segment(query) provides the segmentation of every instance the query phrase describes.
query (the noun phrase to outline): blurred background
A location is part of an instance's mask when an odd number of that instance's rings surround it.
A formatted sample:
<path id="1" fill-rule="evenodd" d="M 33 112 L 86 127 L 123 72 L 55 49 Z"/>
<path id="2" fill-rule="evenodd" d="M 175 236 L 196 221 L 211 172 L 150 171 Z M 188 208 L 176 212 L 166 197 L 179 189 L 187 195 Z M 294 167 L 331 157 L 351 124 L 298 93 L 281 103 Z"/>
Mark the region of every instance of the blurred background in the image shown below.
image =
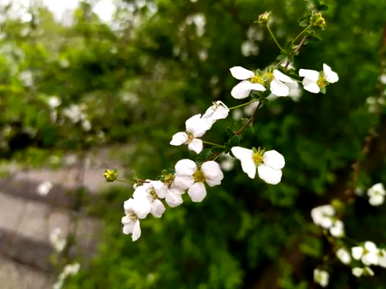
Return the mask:
<path id="1" fill-rule="evenodd" d="M 226 174 L 223 185 L 210 189 L 204 202 L 198 204 L 187 201 L 178 208 L 168 209 L 162 219 L 149 218 L 142 222 L 142 238 L 135 243 L 121 232 L 122 203 L 132 195 L 131 185 L 106 185 L 102 176 L 105 168 L 118 168 L 122 178 L 157 178 L 162 170 L 172 168 L 179 158 L 196 158 L 185 149 L 168 146 L 171 136 L 184 128 L 185 119 L 206 109 L 213 100 L 221 100 L 230 106 L 242 103 L 230 97 L 230 90 L 236 83 L 229 73 L 229 67 L 240 65 L 250 68 L 263 68 L 275 60 L 279 52 L 265 30 L 255 22 L 258 15 L 268 10 L 273 12 L 272 28 L 281 43 L 286 43 L 302 29 L 297 23 L 308 7 L 318 1 L 290 0 L 87 0 L 0 0 L 0 283 L 2 289 L 41 288 L 124 289 L 171 288 L 220 289 L 315 288 L 312 273 L 316 266 L 323 265 L 331 273 L 329 288 L 386 288 L 386 273 L 375 267 L 375 277 L 358 279 L 352 276 L 350 268 L 338 262 L 331 247 L 311 221 L 310 209 L 336 199 L 345 200 L 344 194 L 355 162 L 359 159 L 367 136 L 371 136 L 356 186 L 357 198 L 353 205 L 347 206 L 344 219 L 347 233 L 355 241 L 372 240 L 386 247 L 386 211 L 384 207 L 372 208 L 363 192 L 375 182 L 386 182 L 385 62 L 386 30 L 386 2 L 378 0 L 325 1 L 327 27 L 319 39 L 310 40 L 295 60 L 295 67 L 319 70 L 325 61 L 340 75 L 340 82 L 328 88 L 326 95 L 301 92 L 289 97 L 272 100 L 259 112 L 254 125 L 240 142 L 246 147 L 259 146 L 280 151 L 287 159 L 281 185 L 270 186 L 257 179 L 252 181 L 241 171 L 239 163 L 227 158 L 219 159 Z M 214 127 L 208 135 L 208 139 L 220 143 L 227 139 L 230 128 L 239 127 L 251 111 L 240 109 Z"/>

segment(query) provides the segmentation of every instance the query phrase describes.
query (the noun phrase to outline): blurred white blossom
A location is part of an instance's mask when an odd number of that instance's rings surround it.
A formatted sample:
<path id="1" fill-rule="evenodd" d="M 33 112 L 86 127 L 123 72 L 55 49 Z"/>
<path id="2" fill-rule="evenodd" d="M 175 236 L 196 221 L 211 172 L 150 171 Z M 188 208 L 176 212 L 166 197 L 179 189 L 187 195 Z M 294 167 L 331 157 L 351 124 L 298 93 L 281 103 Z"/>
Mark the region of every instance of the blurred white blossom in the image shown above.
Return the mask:
<path id="1" fill-rule="evenodd" d="M 319 269 L 314 269 L 314 281 L 320 285 L 320 286 L 325 287 L 329 284 L 329 273 L 327 271 Z"/>
<path id="2" fill-rule="evenodd" d="M 52 188 L 53 188 L 53 184 L 49 181 L 46 181 L 39 184 L 36 190 L 39 195 L 44 196 L 48 195 Z"/>
<path id="3" fill-rule="evenodd" d="M 378 206 L 383 204 L 386 193 L 385 189 L 382 183 L 376 183 L 378 184 L 374 184 L 372 187 L 368 189 L 367 193 L 369 197 L 369 203 L 373 206 Z"/>
<path id="4" fill-rule="evenodd" d="M 65 235 L 62 230 L 58 227 L 55 228 L 55 229 L 51 231 L 50 236 L 50 241 L 54 248 L 57 252 L 62 252 L 66 245 L 67 244 L 67 240 Z"/>

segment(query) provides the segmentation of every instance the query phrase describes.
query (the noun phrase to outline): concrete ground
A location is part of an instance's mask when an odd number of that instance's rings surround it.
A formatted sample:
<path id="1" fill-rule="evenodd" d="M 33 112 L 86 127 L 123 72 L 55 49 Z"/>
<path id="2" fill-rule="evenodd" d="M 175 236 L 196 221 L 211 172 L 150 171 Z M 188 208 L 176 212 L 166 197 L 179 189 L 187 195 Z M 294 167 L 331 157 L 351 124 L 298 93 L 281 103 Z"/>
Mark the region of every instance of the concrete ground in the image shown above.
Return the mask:
<path id="1" fill-rule="evenodd" d="M 87 193 L 93 194 L 105 185 L 103 177 L 104 167 L 89 167 L 85 166 L 79 167 L 75 166 L 57 170 L 42 169 L 38 170 L 16 170 L 9 176 L 4 179 L 0 179 L 0 279 L 1 289 L 50 289 L 57 278 L 58 270 L 51 261 L 55 251 L 52 240 L 52 232 L 59 229 L 62 235 L 66 237 L 71 233 L 75 238 L 75 242 L 69 250 L 69 254 L 89 258 L 95 252 L 100 228 L 98 220 L 86 215 L 73 204 L 77 201 L 69 192 L 79 187 L 85 186 Z M 40 183 L 50 181 L 54 185 L 46 195 L 38 190 Z"/>

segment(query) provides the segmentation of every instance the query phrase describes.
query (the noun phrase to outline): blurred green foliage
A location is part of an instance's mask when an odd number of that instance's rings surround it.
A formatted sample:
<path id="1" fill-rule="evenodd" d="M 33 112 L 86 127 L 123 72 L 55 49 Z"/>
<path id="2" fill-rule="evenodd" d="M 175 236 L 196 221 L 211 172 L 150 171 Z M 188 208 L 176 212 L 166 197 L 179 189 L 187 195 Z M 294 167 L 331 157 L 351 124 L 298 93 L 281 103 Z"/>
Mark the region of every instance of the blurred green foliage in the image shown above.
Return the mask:
<path id="1" fill-rule="evenodd" d="M 224 288 L 311 288 L 312 270 L 323 263 L 331 274 L 330 288 L 386 288 L 384 271 L 376 271 L 376 277 L 357 280 L 351 276 L 351 270 L 338 262 L 331 248 L 310 221 L 310 210 L 317 205 L 325 204 L 335 197 L 354 161 L 358 158 L 368 131 L 386 118 L 369 112 L 366 99 L 384 92 L 378 85 L 381 72 L 381 49 L 385 24 L 386 2 L 377 0 L 330 1 L 326 11 L 327 29 L 321 33 L 321 40 L 312 40 L 295 59 L 295 67 L 319 69 L 324 61 L 340 74 L 340 82 L 328 88 L 327 95 L 303 93 L 299 101 L 282 98 L 269 102 L 258 114 L 254 125 L 240 141 L 244 147 L 257 146 L 278 149 L 286 158 L 283 183 L 276 186 L 269 186 L 258 180 L 251 181 L 240 169 L 239 164 L 225 175 L 223 185 L 210 189 L 204 203 L 194 204 L 187 200 L 182 207 L 168 210 L 162 219 L 144 220 L 141 240 L 135 243 L 121 233 L 122 202 L 131 195 L 131 188 L 114 189 L 103 194 L 90 210 L 104 220 L 105 227 L 99 252 L 95 259 L 67 284 L 68 289 L 125 288 L 193 288 L 201 289 Z M 298 21 L 312 1 L 290 0 L 197 0 L 155 0 L 139 6 L 140 1 L 126 1 L 133 9 L 120 9 L 117 14 L 118 28 L 113 29 L 99 21 L 85 2 L 77 9 L 72 27 L 55 23 L 49 11 L 37 9 L 31 22 L 8 20 L 2 24 L 3 36 L 0 41 L 0 152 L 3 157 L 27 160 L 36 155 L 32 162 L 43 162 L 52 151 L 64 152 L 117 143 L 131 143 L 134 150 L 125 158 L 128 174 L 155 179 L 163 169 L 169 169 L 182 157 L 196 157 L 184 148 L 175 148 L 168 145 L 172 133 L 182 129 L 185 119 L 209 106 L 212 100 L 220 99 L 229 105 L 239 104 L 229 93 L 235 82 L 227 69 L 239 64 L 249 68 L 262 68 L 274 61 L 279 52 L 265 30 L 254 22 L 259 14 L 270 9 L 274 18 L 272 27 L 281 43 L 285 43 L 301 30 Z M 359 241 L 370 239 L 384 246 L 386 216 L 385 209 L 369 207 L 365 197 L 359 197 L 354 207 L 348 207 L 345 219 L 348 234 Z M 385 154 L 379 154 L 368 171 L 361 173 L 360 184 L 364 189 L 379 181 L 386 182 Z M 241 125 L 244 119 L 218 122 L 207 138 L 220 143 L 227 139 L 227 128 Z M 74 123 L 62 112 L 73 104 L 81 106 L 91 124 L 91 129 L 84 129 L 81 120 Z M 55 109 L 56 119 L 48 103 L 51 96 L 58 96 L 62 103 Z M 241 48 L 247 40 L 257 47 L 255 53 L 243 53 Z M 192 19 L 200 20 L 205 19 L 204 31 Z M 156 4 L 157 12 L 151 11 L 152 3 Z"/>

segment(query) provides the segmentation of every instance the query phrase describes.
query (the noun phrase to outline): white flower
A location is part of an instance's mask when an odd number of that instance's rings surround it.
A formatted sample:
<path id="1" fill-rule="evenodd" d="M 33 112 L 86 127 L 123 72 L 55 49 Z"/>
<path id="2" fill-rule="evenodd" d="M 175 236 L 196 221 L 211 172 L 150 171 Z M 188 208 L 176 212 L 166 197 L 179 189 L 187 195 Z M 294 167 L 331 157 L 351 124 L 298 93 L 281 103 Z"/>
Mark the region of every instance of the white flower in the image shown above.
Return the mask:
<path id="1" fill-rule="evenodd" d="M 69 275 L 75 275 L 79 272 L 80 266 L 80 264 L 78 263 L 72 263 L 74 264 L 69 264 L 65 266 L 63 270 L 64 274 L 68 276 Z"/>
<path id="2" fill-rule="evenodd" d="M 240 66 L 231 67 L 230 71 L 233 77 L 237 79 L 242 81 L 238 84 L 232 89 L 231 94 L 234 98 L 239 99 L 247 98 L 252 90 L 259 91 L 265 91 L 268 86 L 273 94 L 277 96 L 288 96 L 290 92 L 290 88 L 289 85 L 297 87 L 297 82 L 280 71 L 276 69 L 271 72 L 263 72 L 259 74 L 255 74 L 254 72 L 244 68 Z"/>
<path id="3" fill-rule="evenodd" d="M 267 183 L 273 185 L 277 184 L 281 181 L 282 175 L 282 169 L 285 164 L 285 160 L 283 156 L 278 152 L 274 150 L 264 152 L 260 150 L 255 151 L 250 149 L 248 149 L 241 147 L 237 146 L 230 149 L 235 157 L 240 160 L 243 171 L 251 178 L 255 178 L 256 173 L 256 169 L 257 169 L 259 177 Z"/>
<path id="4" fill-rule="evenodd" d="M 124 202 L 125 215 L 122 219 L 123 229 L 123 234 L 132 234 L 132 240 L 135 241 L 140 237 L 141 233 L 140 223 L 139 219 L 144 219 L 148 215 L 151 210 L 151 206 L 149 202 L 144 198 L 140 198 L 136 199 L 131 198 Z"/>
<path id="5" fill-rule="evenodd" d="M 210 161 L 204 162 L 199 168 L 193 160 L 184 159 L 177 162 L 175 166 L 175 170 L 176 174 L 174 181 L 175 186 L 183 190 L 188 189 L 188 193 L 190 197 L 193 202 L 200 202 L 206 197 L 206 193 L 205 182 L 210 186 L 215 186 L 220 184 L 224 176 L 222 172 L 218 163 L 214 161 Z"/>
<path id="6" fill-rule="evenodd" d="M 68 276 L 72 275 L 76 275 L 79 271 L 80 267 L 80 264 L 78 263 L 75 263 L 71 264 L 67 264 L 63 269 L 59 276 L 57 281 L 54 284 L 52 288 L 55 289 L 59 289 L 63 288 L 64 282 Z"/>
<path id="7" fill-rule="evenodd" d="M 378 261 L 378 265 L 382 267 L 386 268 L 386 251 L 385 249 L 381 249 L 380 251 L 379 249 L 378 256 L 379 254 Z"/>
<path id="8" fill-rule="evenodd" d="M 73 104 L 63 110 L 63 114 L 74 123 L 76 123 L 86 118 L 85 114 L 82 112 L 82 108 L 81 106 L 76 104 Z"/>
<path id="9" fill-rule="evenodd" d="M 196 114 L 188 119 L 185 123 L 186 128 L 186 132 L 178 132 L 174 134 L 170 143 L 171 145 L 175 146 L 179 146 L 183 144 L 187 144 L 189 149 L 197 153 L 201 152 L 203 148 L 203 141 L 200 139 L 211 126 L 213 124 L 207 119 L 201 118 L 201 114 Z"/>
<path id="10" fill-rule="evenodd" d="M 228 171 L 232 170 L 234 166 L 235 160 L 231 155 L 227 153 L 226 155 L 225 153 L 223 159 L 220 164 L 223 171 Z"/>
<path id="11" fill-rule="evenodd" d="M 351 261 L 351 256 L 349 252 L 345 248 L 341 248 L 337 250 L 336 253 L 337 258 L 344 264 L 349 264 Z"/>
<path id="12" fill-rule="evenodd" d="M 47 100 L 49 106 L 53 109 L 57 108 L 61 103 L 61 101 L 59 97 L 55 96 L 52 96 L 48 98 L 48 102 Z"/>
<path id="13" fill-rule="evenodd" d="M 369 267 L 359 268 L 361 267 L 354 267 L 352 270 L 352 274 L 357 277 L 361 277 L 362 275 L 369 276 L 374 276 L 374 274 L 373 270 Z"/>
<path id="14" fill-rule="evenodd" d="M 133 195 L 133 199 L 138 199 L 142 198 L 149 202 L 151 208 L 150 213 L 155 217 L 160 218 L 163 214 L 165 212 L 165 208 L 164 204 L 159 200 L 165 198 L 167 191 L 167 187 L 163 182 L 159 181 L 146 180 L 145 183 L 135 188 Z"/>
<path id="15" fill-rule="evenodd" d="M 338 75 L 336 72 L 332 71 L 331 67 L 326 64 L 323 64 L 323 71 L 321 72 L 314 70 L 304 69 L 300 69 L 299 72 L 299 76 L 304 78 L 303 79 L 303 85 L 304 89 L 312 93 L 318 93 L 329 84 L 337 82 L 339 79 Z"/>
<path id="16" fill-rule="evenodd" d="M 320 285 L 320 286 L 325 287 L 328 285 L 329 281 L 329 273 L 327 271 L 318 269 L 314 269 L 314 281 Z"/>
<path id="17" fill-rule="evenodd" d="M 357 277 L 361 277 L 363 274 L 363 270 L 364 272 L 363 268 L 355 267 L 352 269 L 352 274 Z"/>
<path id="18" fill-rule="evenodd" d="M 260 78 L 257 78 L 254 72 L 251 71 L 240 66 L 235 66 L 230 69 L 230 71 L 233 77 L 237 79 L 242 81 L 237 84 L 231 91 L 231 95 L 236 99 L 242 99 L 248 97 L 250 93 L 252 90 L 257 91 L 264 91 L 266 90 L 264 86 L 259 82 L 261 82 Z"/>
<path id="19" fill-rule="evenodd" d="M 39 184 L 36 190 L 39 195 L 44 196 L 48 195 L 48 193 L 52 190 L 53 186 L 52 182 L 46 181 Z"/>
<path id="20" fill-rule="evenodd" d="M 369 197 L 369 203 L 373 206 L 378 206 L 382 204 L 383 204 L 386 193 L 385 189 L 382 183 L 376 183 L 378 184 L 374 184 L 371 188 L 368 189 L 367 193 Z"/>
<path id="21" fill-rule="evenodd" d="M 379 251 L 377 247 L 374 243 L 370 241 L 366 241 L 363 246 L 357 246 L 352 248 L 351 253 L 354 259 L 356 260 L 360 260 L 363 264 L 367 266 L 372 265 L 377 265 L 378 263 L 379 255 Z"/>
<path id="22" fill-rule="evenodd" d="M 340 238 L 344 236 L 344 225 L 342 221 L 340 220 L 334 220 L 332 225 L 329 229 L 331 235 L 335 237 Z"/>
<path id="23" fill-rule="evenodd" d="M 298 87 L 297 81 L 284 74 L 280 71 L 275 69 L 273 72 L 273 79 L 270 83 L 270 89 L 272 93 L 273 94 L 277 96 L 288 96 L 290 93 L 290 88 L 293 89 L 297 87 Z"/>
<path id="24" fill-rule="evenodd" d="M 50 241 L 56 251 L 59 252 L 63 251 L 67 243 L 66 237 L 60 228 L 56 227 L 50 234 Z"/>
<path id="25" fill-rule="evenodd" d="M 87 119 L 83 119 L 85 120 L 82 120 L 81 124 L 82 128 L 86 131 L 90 131 L 92 127 L 91 122 Z"/>
<path id="26" fill-rule="evenodd" d="M 202 119 L 206 120 L 211 124 L 210 127 L 218 120 L 227 118 L 228 115 L 230 110 L 229 109 L 224 103 L 220 101 L 216 101 L 215 103 L 206 110 L 202 117 Z"/>
<path id="27" fill-rule="evenodd" d="M 333 218 L 335 215 L 335 210 L 333 206 L 329 205 L 325 205 L 317 207 L 316 207 L 311 210 L 311 216 L 315 224 L 320 226 L 326 229 L 328 229 L 333 226 Z"/>

